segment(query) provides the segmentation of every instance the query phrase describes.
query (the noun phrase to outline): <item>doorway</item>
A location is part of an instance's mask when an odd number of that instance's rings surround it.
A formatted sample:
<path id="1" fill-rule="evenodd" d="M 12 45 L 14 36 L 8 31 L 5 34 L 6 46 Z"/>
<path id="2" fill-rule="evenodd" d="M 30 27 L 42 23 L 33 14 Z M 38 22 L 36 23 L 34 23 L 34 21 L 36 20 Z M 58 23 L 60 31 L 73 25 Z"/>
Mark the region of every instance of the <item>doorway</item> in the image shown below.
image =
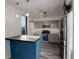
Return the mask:
<path id="1" fill-rule="evenodd" d="M 21 35 L 27 35 L 27 17 L 25 16 L 21 16 Z"/>

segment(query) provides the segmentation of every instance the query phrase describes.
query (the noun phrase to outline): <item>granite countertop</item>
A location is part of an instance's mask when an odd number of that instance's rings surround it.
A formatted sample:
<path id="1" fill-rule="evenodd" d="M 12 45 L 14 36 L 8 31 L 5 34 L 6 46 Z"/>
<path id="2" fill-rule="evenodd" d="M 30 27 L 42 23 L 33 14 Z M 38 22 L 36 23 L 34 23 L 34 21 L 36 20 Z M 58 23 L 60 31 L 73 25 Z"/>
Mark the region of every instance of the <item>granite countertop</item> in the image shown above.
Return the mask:
<path id="1" fill-rule="evenodd" d="M 40 38 L 40 36 L 36 36 L 28 35 L 21 35 L 19 36 L 18 36 L 6 38 L 6 40 L 13 40 L 22 41 L 35 42 Z"/>

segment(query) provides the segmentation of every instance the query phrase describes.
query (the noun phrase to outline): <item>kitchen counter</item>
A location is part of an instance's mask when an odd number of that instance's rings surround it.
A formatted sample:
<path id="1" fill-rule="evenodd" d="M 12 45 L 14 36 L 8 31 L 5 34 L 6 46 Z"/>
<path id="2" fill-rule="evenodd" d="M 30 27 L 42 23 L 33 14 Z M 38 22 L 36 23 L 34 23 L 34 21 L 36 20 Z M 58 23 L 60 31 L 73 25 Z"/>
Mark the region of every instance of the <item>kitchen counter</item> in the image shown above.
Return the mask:
<path id="1" fill-rule="evenodd" d="M 10 43 L 11 57 L 9 58 L 14 59 L 40 59 L 40 53 L 41 43 L 42 41 L 40 36 L 33 36 L 25 35 L 21 35 L 23 36 L 19 36 L 6 38 L 6 40 L 9 40 L 10 42 Z"/>
<path id="2" fill-rule="evenodd" d="M 18 36 L 6 38 L 6 40 L 13 40 L 22 41 L 35 42 L 40 38 L 40 36 L 36 36 L 28 35 L 21 35 L 19 36 Z"/>

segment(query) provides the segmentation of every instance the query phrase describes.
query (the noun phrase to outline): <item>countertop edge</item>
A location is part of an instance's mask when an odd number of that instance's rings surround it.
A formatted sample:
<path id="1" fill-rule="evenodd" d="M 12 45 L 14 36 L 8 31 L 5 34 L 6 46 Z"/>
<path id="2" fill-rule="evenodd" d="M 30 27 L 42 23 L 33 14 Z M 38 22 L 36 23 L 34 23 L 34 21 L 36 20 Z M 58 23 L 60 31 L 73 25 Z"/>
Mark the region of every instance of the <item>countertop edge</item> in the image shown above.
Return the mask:
<path id="1" fill-rule="evenodd" d="M 5 40 L 16 41 L 27 42 L 34 43 L 38 41 L 41 37 L 40 36 L 37 40 L 33 41 L 23 40 L 11 39 L 12 38 L 22 36 L 20 35 L 17 36 L 5 38 Z"/>

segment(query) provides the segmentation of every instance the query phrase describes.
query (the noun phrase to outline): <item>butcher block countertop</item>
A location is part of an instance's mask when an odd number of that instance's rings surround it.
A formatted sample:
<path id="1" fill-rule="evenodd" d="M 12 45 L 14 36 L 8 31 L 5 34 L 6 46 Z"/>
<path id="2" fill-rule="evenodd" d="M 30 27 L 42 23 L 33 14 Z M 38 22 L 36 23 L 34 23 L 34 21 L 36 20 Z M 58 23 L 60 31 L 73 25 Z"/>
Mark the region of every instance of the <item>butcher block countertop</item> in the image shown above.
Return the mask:
<path id="1" fill-rule="evenodd" d="M 19 36 L 18 36 L 6 38 L 6 40 L 13 40 L 22 41 L 33 42 L 37 42 L 35 41 L 40 40 L 38 39 L 42 37 L 39 36 L 35 36 L 29 35 L 21 35 Z"/>

